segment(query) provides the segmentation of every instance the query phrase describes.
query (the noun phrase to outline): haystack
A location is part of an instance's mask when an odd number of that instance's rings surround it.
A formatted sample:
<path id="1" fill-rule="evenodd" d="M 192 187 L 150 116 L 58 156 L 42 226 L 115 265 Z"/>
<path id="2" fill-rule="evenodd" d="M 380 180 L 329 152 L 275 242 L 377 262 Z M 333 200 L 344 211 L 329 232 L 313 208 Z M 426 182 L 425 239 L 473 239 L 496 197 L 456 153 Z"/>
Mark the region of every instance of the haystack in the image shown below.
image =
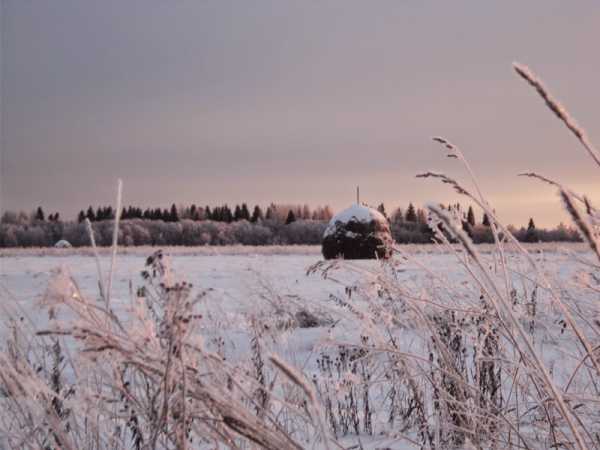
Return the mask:
<path id="1" fill-rule="evenodd" d="M 393 242 L 388 221 L 379 211 L 357 203 L 334 216 L 325 230 L 322 243 L 322 252 L 325 259 L 341 258 L 346 259 L 388 259 L 391 255 Z"/>

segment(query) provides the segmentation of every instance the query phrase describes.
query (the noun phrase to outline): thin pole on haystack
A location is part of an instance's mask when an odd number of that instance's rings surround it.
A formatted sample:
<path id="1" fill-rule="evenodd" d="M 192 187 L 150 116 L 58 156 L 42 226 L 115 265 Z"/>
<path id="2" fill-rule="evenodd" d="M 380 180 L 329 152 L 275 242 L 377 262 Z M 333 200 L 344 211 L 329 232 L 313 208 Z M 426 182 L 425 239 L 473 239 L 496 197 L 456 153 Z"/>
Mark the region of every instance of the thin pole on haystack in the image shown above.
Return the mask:
<path id="1" fill-rule="evenodd" d="M 357 184 L 356 191 L 356 203 L 359 204 L 360 204 L 360 196 L 359 187 Z"/>

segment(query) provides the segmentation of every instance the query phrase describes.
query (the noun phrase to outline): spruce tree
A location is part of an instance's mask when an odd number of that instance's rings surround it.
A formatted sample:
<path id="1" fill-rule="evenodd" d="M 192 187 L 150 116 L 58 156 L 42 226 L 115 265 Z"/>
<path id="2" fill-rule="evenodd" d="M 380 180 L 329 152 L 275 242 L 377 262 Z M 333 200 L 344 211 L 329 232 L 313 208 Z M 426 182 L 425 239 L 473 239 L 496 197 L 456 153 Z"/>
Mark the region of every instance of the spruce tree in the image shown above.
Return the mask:
<path id="1" fill-rule="evenodd" d="M 81 210 L 78 215 L 77 219 L 78 223 L 82 223 L 85 220 L 86 216 L 83 210 Z"/>
<path id="2" fill-rule="evenodd" d="M 238 221 L 241 220 L 241 209 L 239 205 L 236 205 L 235 207 L 234 214 L 234 218 L 233 216 L 234 221 Z"/>
<path id="3" fill-rule="evenodd" d="M 384 203 L 380 203 L 377 209 L 387 220 L 387 216 L 385 208 Z"/>
<path id="4" fill-rule="evenodd" d="M 488 216 L 485 212 L 483 215 L 482 221 L 482 225 L 489 227 L 491 226 L 491 224 Z"/>
<path id="5" fill-rule="evenodd" d="M 170 220 L 173 222 L 178 222 L 179 220 L 179 216 L 177 208 L 175 204 L 173 204 L 171 205 L 170 214 Z"/>
<path id="6" fill-rule="evenodd" d="M 205 216 L 206 220 L 214 220 L 213 215 L 213 214 L 210 207 L 207 205 L 205 208 Z"/>
<path id="7" fill-rule="evenodd" d="M 35 216 L 35 219 L 39 221 L 45 221 L 45 216 L 43 210 L 41 206 L 40 205 L 37 209 Z"/>
<path id="8" fill-rule="evenodd" d="M 274 206 L 272 203 L 267 209 L 265 217 L 266 220 L 270 220 L 274 219 Z"/>
<path id="9" fill-rule="evenodd" d="M 250 220 L 253 223 L 264 220 L 263 219 L 263 213 L 261 209 L 258 205 L 256 205 L 253 211 L 252 216 Z"/>
<path id="10" fill-rule="evenodd" d="M 296 221 L 296 218 L 294 213 L 293 210 L 290 209 L 287 216 L 285 223 L 287 225 L 288 225 Z"/>
<path id="11" fill-rule="evenodd" d="M 532 218 L 530 218 L 525 236 L 525 242 L 538 242 L 538 234 L 534 222 Z"/>
<path id="12" fill-rule="evenodd" d="M 243 203 L 241 207 L 241 219 L 244 220 L 250 220 L 250 215 L 248 207 L 246 203 Z"/>
<path id="13" fill-rule="evenodd" d="M 227 223 L 231 223 L 233 220 L 233 215 L 231 211 L 231 210 L 227 204 L 225 204 L 222 208 L 223 221 Z"/>
<path id="14" fill-rule="evenodd" d="M 471 206 L 469 206 L 467 214 L 467 221 L 470 226 L 473 227 L 475 226 L 475 217 L 474 212 Z"/>
<path id="15" fill-rule="evenodd" d="M 96 217 L 93 209 L 90 205 L 87 211 L 86 217 L 92 222 L 96 220 Z"/>
<path id="16" fill-rule="evenodd" d="M 409 205 L 407 209 L 406 216 L 405 218 L 406 222 L 413 222 L 413 223 L 417 222 L 417 217 L 415 208 L 413 204 L 409 202 Z"/>

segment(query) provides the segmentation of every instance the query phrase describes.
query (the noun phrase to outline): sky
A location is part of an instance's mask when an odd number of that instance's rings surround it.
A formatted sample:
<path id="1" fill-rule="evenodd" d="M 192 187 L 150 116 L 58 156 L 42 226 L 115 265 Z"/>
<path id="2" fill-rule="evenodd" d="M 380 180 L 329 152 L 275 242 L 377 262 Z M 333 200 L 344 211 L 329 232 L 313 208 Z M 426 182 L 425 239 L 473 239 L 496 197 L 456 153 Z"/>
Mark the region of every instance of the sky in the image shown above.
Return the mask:
<path id="1" fill-rule="evenodd" d="M 39 205 L 68 218 L 90 205 L 114 203 L 117 179 L 123 179 L 123 202 L 144 207 L 177 204 L 295 203 L 328 204 L 338 211 L 354 201 L 356 185 L 360 185 L 362 200 L 372 204 L 385 203 L 387 210 L 406 205 L 456 201 L 448 186 L 414 176 L 428 170 L 443 172 L 470 185 L 465 171 L 430 139 L 442 135 L 461 147 L 479 180 L 481 188 L 503 222 L 523 224 L 532 216 L 538 225 L 550 226 L 566 219 L 554 188 L 515 175 L 532 169 L 600 202 L 599 172 L 573 136 L 545 108 L 541 100 L 511 71 L 514 60 L 528 65 L 542 77 L 555 96 L 564 103 L 596 143 L 600 143 L 600 53 L 600 3 L 592 0 L 573 2 L 558 0 L 484 2 L 479 0 L 443 2 L 399 0 L 356 1 L 102 0 L 0 0 L 0 208 L 31 210 Z"/>

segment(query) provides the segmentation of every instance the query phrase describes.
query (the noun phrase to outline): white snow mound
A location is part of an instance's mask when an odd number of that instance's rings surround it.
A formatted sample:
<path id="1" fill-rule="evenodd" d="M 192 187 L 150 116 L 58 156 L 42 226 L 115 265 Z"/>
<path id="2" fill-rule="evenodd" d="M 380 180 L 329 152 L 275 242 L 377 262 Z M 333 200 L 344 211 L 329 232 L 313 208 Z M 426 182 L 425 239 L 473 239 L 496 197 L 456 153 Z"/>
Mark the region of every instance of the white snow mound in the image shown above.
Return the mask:
<path id="1" fill-rule="evenodd" d="M 386 223 L 386 218 L 378 210 L 356 203 L 348 208 L 334 215 L 330 221 L 324 233 L 324 237 L 332 234 L 335 232 L 338 222 L 347 223 L 352 221 L 357 222 L 367 223 L 374 221 L 381 223 Z"/>

